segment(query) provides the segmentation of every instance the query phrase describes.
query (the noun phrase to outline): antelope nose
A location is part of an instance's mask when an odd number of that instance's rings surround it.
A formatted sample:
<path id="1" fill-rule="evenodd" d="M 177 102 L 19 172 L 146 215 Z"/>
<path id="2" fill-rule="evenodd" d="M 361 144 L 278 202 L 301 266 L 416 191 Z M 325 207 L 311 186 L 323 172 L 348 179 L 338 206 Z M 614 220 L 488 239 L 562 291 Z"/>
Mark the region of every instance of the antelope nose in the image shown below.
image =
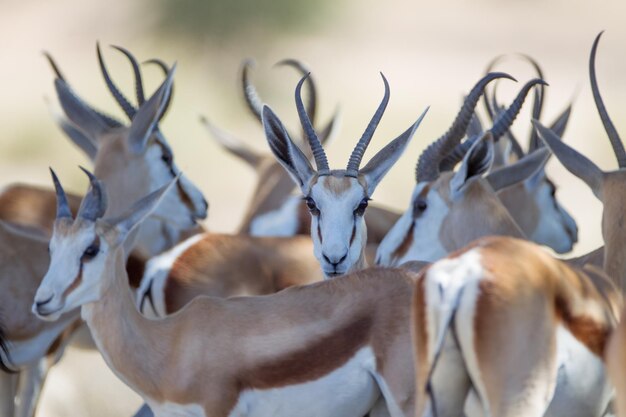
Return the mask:
<path id="1" fill-rule="evenodd" d="M 43 301 L 35 301 L 35 305 L 38 310 L 43 306 L 47 304 L 52 300 L 53 296 L 52 294 L 50 297 Z"/>
<path id="2" fill-rule="evenodd" d="M 347 252 L 340 256 L 335 256 L 333 255 L 329 256 L 323 253 L 322 255 L 323 255 L 324 260 L 335 267 L 345 260 L 347 256 L 348 252 Z"/>

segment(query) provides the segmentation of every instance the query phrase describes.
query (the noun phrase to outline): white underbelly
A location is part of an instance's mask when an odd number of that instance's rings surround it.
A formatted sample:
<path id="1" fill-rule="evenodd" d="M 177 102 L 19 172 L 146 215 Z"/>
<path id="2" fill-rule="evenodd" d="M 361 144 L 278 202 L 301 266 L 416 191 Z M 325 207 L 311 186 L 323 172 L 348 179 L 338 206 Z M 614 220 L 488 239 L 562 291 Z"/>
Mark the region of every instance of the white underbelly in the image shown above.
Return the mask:
<path id="1" fill-rule="evenodd" d="M 364 348 L 340 368 L 314 381 L 279 388 L 260 390 L 256 389 L 243 391 L 229 417 L 289 417 L 293 416 L 304 417 L 363 417 L 373 406 L 380 395 L 380 391 L 373 376 L 375 369 L 375 359 L 371 348 Z"/>

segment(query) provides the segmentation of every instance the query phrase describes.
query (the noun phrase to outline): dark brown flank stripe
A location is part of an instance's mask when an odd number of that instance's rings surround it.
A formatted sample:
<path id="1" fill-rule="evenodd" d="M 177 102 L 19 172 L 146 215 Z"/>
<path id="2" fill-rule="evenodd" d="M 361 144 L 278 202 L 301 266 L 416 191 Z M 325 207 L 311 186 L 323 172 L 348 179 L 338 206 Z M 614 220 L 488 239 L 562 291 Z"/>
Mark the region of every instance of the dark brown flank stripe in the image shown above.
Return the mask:
<path id="1" fill-rule="evenodd" d="M 596 355 L 603 360 L 604 358 L 605 347 L 612 330 L 606 325 L 586 316 L 573 316 L 566 301 L 561 297 L 557 297 L 556 302 L 556 310 L 559 317 L 563 322 L 565 326 L 574 336 L 577 339 Z"/>
<path id="2" fill-rule="evenodd" d="M 321 338 L 316 342 L 283 358 L 277 359 L 271 362 L 260 364 L 254 368 L 244 372 L 238 380 L 238 386 L 240 391 L 247 389 L 264 389 L 275 388 L 298 384 L 316 380 L 339 368 L 355 355 L 358 350 L 367 344 L 373 322 L 372 317 L 365 316 L 356 319 L 337 329 L 333 333 Z"/>

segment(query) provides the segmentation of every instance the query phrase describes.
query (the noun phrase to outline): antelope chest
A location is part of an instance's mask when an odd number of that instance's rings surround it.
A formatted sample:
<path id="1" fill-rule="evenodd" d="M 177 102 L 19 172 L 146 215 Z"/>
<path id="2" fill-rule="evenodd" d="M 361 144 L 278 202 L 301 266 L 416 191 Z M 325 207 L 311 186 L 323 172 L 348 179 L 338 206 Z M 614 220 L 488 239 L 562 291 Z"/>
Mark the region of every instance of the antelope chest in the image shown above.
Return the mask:
<path id="1" fill-rule="evenodd" d="M 310 417 L 341 417 L 346 416 L 363 417 L 373 406 L 380 394 L 374 378 L 375 368 L 375 359 L 371 348 L 363 348 L 341 367 L 317 380 L 276 388 L 260 390 L 255 389 L 242 391 L 237 402 L 228 417 L 258 417 L 287 416 Z"/>

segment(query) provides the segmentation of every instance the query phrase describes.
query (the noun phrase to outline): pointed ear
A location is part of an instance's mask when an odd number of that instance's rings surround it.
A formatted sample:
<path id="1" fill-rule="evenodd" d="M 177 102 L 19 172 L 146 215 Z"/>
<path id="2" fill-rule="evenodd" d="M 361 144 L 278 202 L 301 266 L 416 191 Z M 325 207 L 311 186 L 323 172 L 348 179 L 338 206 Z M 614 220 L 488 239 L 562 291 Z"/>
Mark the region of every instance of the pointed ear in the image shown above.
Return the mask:
<path id="1" fill-rule="evenodd" d="M 602 201 L 603 198 L 602 193 L 604 178 L 604 172 L 590 160 L 567 145 L 552 131 L 544 126 L 536 120 L 532 120 L 533 124 L 539 136 L 550 149 L 564 167 L 574 175 L 581 179 L 589 186 L 596 197 Z"/>
<path id="2" fill-rule="evenodd" d="M 482 137 L 475 142 L 465 155 L 458 171 L 455 172 L 450 182 L 450 187 L 451 197 L 454 198 L 461 192 L 466 184 L 472 179 L 480 176 L 489 170 L 494 158 L 494 146 L 492 133 L 487 131 Z"/>
<path id="3" fill-rule="evenodd" d="M 548 128 L 553 131 L 557 137 L 561 138 L 564 133 L 570 118 L 572 108 L 572 104 L 570 104 L 557 118 Z"/>
<path id="4" fill-rule="evenodd" d="M 205 117 L 201 115 L 200 120 L 218 144 L 229 153 L 242 160 L 255 169 L 260 165 L 263 160 L 263 155 L 251 148 L 242 141 L 229 133 L 219 128 L 213 124 Z"/>
<path id="5" fill-rule="evenodd" d="M 428 111 L 428 106 L 414 124 L 402 134 L 388 144 L 382 149 L 368 162 L 366 166 L 359 170 L 359 175 L 363 176 L 367 185 L 367 195 L 371 197 L 375 189 L 381 180 L 400 157 Z"/>
<path id="6" fill-rule="evenodd" d="M 170 95 L 173 81 L 173 77 L 176 69 L 175 63 L 170 70 L 166 78 L 154 94 L 140 106 L 133 118 L 128 135 L 128 139 L 131 151 L 136 154 L 140 154 L 144 152 L 147 145 L 148 141 L 164 111 Z"/>
<path id="7" fill-rule="evenodd" d="M 62 80 L 57 78 L 55 81 L 55 87 L 59 101 L 68 119 L 78 127 L 82 131 L 91 138 L 97 139 L 108 130 L 107 124 L 103 121 L 99 115 L 92 110 L 89 106 L 76 96 L 69 86 Z"/>
<path id="8" fill-rule="evenodd" d="M 136 202 L 132 207 L 119 217 L 105 220 L 106 222 L 117 230 L 118 234 L 118 244 L 122 243 L 138 225 L 140 225 L 158 206 L 164 196 L 179 179 L 181 174 L 179 174 L 175 179 L 171 181 L 166 185 L 160 188 Z"/>
<path id="9" fill-rule="evenodd" d="M 279 162 L 287 171 L 295 182 L 301 189 L 305 193 L 309 192 L 306 188 L 311 179 L 315 175 L 315 171 L 304 154 L 293 142 L 289 136 L 283 124 L 272 110 L 266 104 L 263 108 L 262 119 L 266 137 L 268 141 L 270 148 Z"/>
<path id="10" fill-rule="evenodd" d="M 550 155 L 549 149 L 542 148 L 535 151 L 512 164 L 503 167 L 488 174 L 485 178 L 496 192 L 515 184 L 523 181 L 527 181 L 536 176 L 538 172 L 543 174 L 543 169 Z"/>

